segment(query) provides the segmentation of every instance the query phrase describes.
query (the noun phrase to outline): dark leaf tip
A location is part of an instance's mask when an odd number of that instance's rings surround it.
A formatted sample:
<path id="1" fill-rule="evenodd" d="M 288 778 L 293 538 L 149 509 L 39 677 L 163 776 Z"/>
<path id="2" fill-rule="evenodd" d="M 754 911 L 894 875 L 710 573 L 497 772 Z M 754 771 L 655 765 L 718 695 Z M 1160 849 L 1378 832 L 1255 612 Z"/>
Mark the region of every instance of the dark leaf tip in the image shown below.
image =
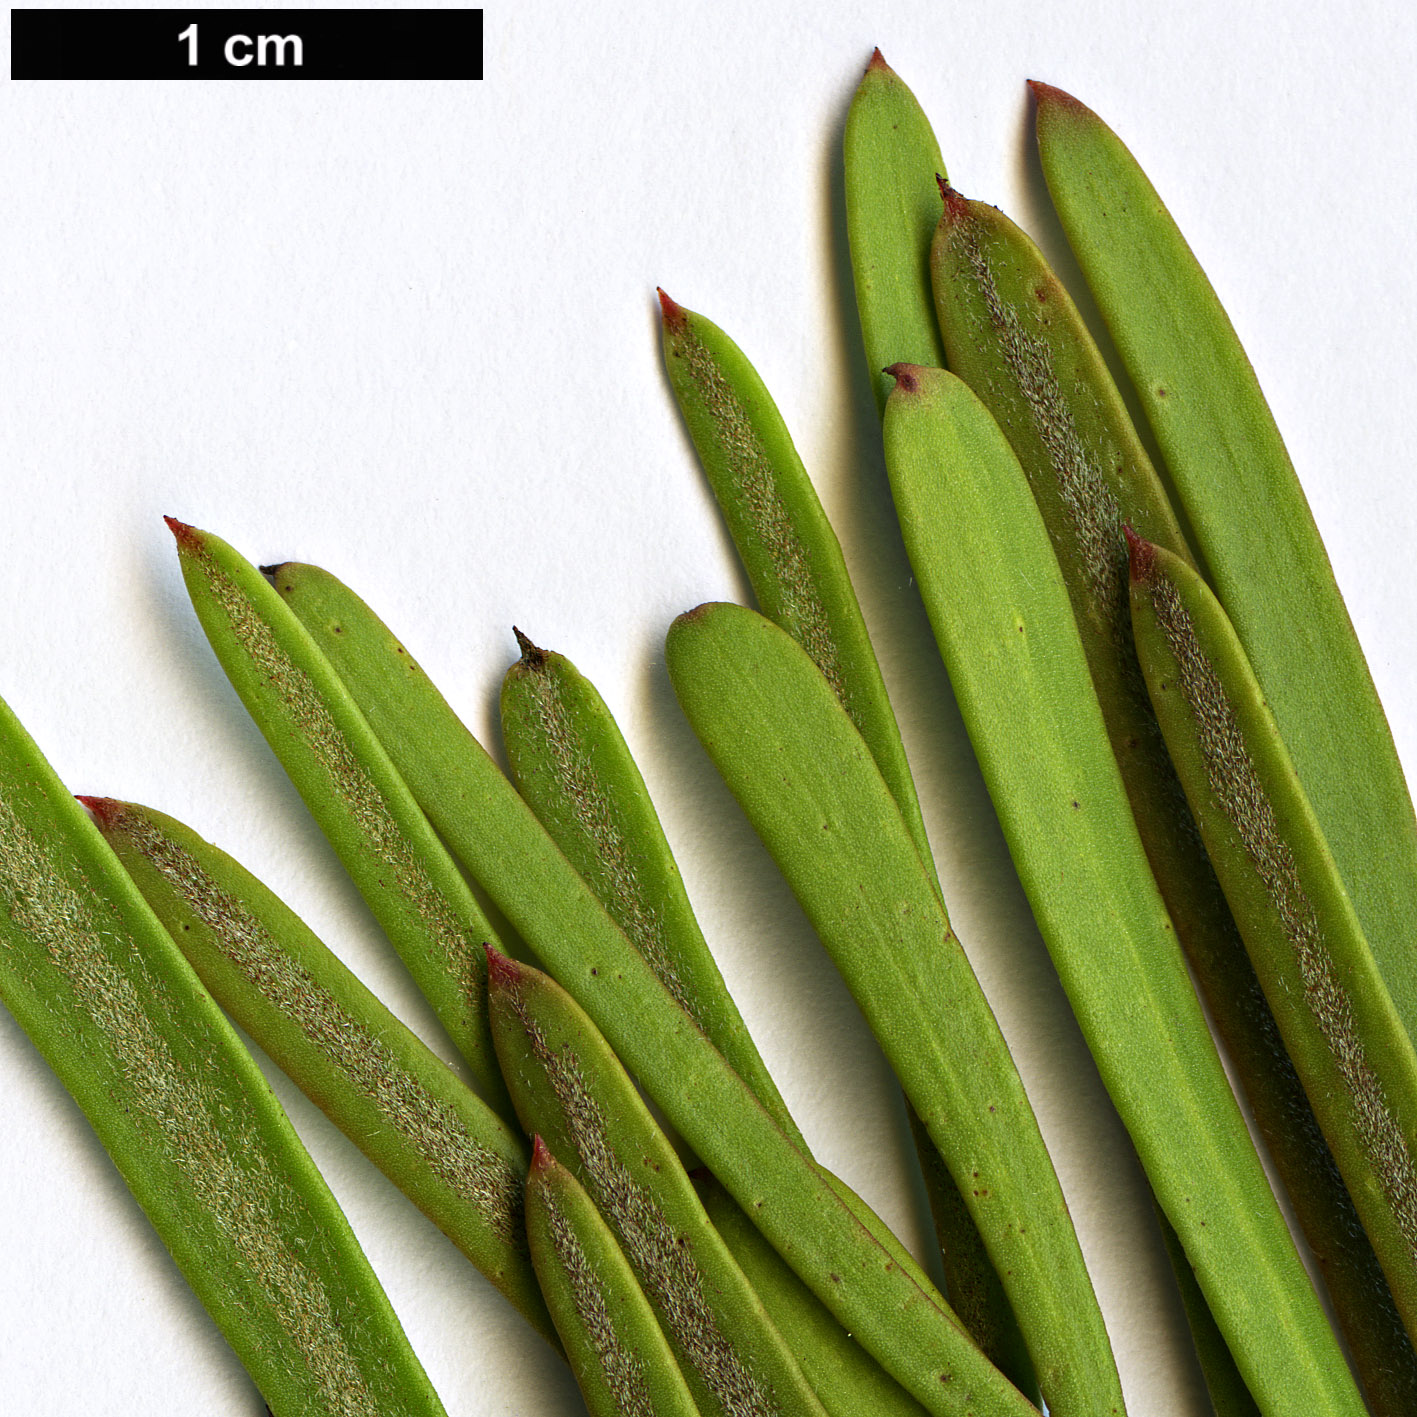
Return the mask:
<path id="1" fill-rule="evenodd" d="M 194 548 L 200 545 L 200 534 L 197 529 L 171 516 L 164 516 L 164 520 L 169 529 L 173 534 L 180 548 Z"/>
<path id="2" fill-rule="evenodd" d="M 529 669 L 539 669 L 545 665 L 547 658 L 546 652 L 533 643 L 518 627 L 513 626 L 513 632 L 521 654 L 521 665 Z"/>
<path id="3" fill-rule="evenodd" d="M 555 1159 L 539 1134 L 535 1134 L 532 1139 L 532 1152 L 530 1169 L 535 1172 L 544 1172 L 555 1165 Z"/>
<path id="4" fill-rule="evenodd" d="M 1028 80 L 1027 84 L 1037 105 L 1041 109 L 1079 113 L 1089 112 L 1085 105 L 1064 90 L 1036 80 Z"/>
<path id="5" fill-rule="evenodd" d="M 687 326 L 687 313 L 661 287 L 656 289 L 660 304 L 663 322 L 666 328 L 673 333 L 678 334 L 683 333 Z"/>
<path id="6" fill-rule="evenodd" d="M 944 207 L 944 215 L 951 220 L 958 220 L 966 218 L 970 215 L 970 201 L 951 186 L 944 175 L 936 173 L 936 179 Z"/>
<path id="7" fill-rule="evenodd" d="M 1156 559 L 1156 546 L 1136 534 L 1129 523 L 1124 523 L 1123 530 L 1127 542 L 1130 576 L 1133 583 L 1146 583 L 1151 580 L 1154 572 Z"/>
<path id="8" fill-rule="evenodd" d="M 883 372 L 895 380 L 897 389 L 910 394 L 920 392 L 919 366 L 904 362 L 899 362 L 885 368 Z"/>
<path id="9" fill-rule="evenodd" d="M 514 987 L 519 983 L 522 973 L 521 968 L 515 961 L 504 955 L 491 944 L 484 942 L 484 947 L 487 963 L 489 988 L 505 988 Z"/>
<path id="10" fill-rule="evenodd" d="M 679 615 L 676 620 L 675 624 L 692 624 L 707 618 L 717 603 L 713 602 L 705 602 Z"/>
<path id="11" fill-rule="evenodd" d="M 126 804 L 118 800 L 84 795 L 76 795 L 76 799 L 88 810 L 100 825 L 107 826 L 115 824 L 123 814 Z"/>

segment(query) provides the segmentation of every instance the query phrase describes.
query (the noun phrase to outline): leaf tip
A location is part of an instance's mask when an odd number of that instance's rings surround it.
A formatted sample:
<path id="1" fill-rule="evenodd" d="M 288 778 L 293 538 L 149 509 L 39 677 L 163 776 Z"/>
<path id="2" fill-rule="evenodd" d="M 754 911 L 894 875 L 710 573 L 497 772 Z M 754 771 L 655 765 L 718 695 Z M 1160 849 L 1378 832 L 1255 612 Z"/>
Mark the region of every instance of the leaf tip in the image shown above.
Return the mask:
<path id="1" fill-rule="evenodd" d="M 912 394 L 919 392 L 921 385 L 920 375 L 921 366 L 903 362 L 898 362 L 885 368 L 883 372 L 895 380 L 895 388 L 903 393 Z"/>
<path id="2" fill-rule="evenodd" d="M 943 217 L 951 221 L 959 221 L 969 218 L 971 214 L 971 204 L 969 200 L 950 185 L 944 174 L 936 173 L 936 180 L 944 208 Z"/>
<path id="3" fill-rule="evenodd" d="M 164 520 L 169 529 L 173 534 L 180 549 L 194 549 L 200 545 L 200 534 L 196 528 L 173 517 L 164 515 Z"/>
<path id="4" fill-rule="evenodd" d="M 489 942 L 483 943 L 487 964 L 489 989 L 515 987 L 520 981 L 522 974 L 521 968 L 514 960 L 503 954 Z"/>
<path id="5" fill-rule="evenodd" d="M 1083 114 L 1090 112 L 1085 105 L 1064 90 L 1037 80 L 1028 80 L 1027 84 L 1040 114 L 1045 112 Z"/>
<path id="6" fill-rule="evenodd" d="M 76 794 L 76 800 L 84 806 L 101 826 L 109 826 L 115 824 L 122 815 L 125 804 L 115 799 Z"/>
<path id="7" fill-rule="evenodd" d="M 663 324 L 668 331 L 675 334 L 682 334 L 687 326 L 687 313 L 661 287 L 655 287 L 659 299 Z"/>
<path id="8" fill-rule="evenodd" d="M 703 620 L 707 619 L 714 607 L 715 602 L 705 602 L 677 616 L 674 625 L 691 625 Z"/>
<path id="9" fill-rule="evenodd" d="M 1130 576 L 1132 583 L 1147 583 L 1152 579 L 1156 561 L 1156 548 L 1154 544 L 1139 536 L 1127 522 L 1122 526 L 1127 545 Z"/>
<path id="10" fill-rule="evenodd" d="M 545 665 L 547 658 L 547 653 L 532 642 L 519 628 L 513 625 L 513 632 L 521 654 L 520 663 L 522 667 L 532 670 L 539 669 Z"/>

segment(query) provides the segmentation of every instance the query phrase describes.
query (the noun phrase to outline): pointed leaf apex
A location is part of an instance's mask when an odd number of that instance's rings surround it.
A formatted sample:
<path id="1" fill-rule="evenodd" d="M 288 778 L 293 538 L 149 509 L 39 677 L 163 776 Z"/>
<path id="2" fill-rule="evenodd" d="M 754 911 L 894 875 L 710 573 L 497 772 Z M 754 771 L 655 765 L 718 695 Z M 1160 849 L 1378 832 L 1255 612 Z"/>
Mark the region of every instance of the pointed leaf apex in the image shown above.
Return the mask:
<path id="1" fill-rule="evenodd" d="M 521 665 L 528 669 L 539 669 L 546 663 L 547 657 L 546 652 L 537 646 L 517 627 L 513 625 L 513 632 L 521 653 Z"/>
<path id="2" fill-rule="evenodd" d="M 110 825 L 116 822 L 122 814 L 125 804 L 117 800 L 76 794 L 76 800 L 82 804 L 101 825 Z"/>
<path id="3" fill-rule="evenodd" d="M 682 333 L 687 327 L 687 314 L 662 288 L 657 287 L 656 291 L 660 302 L 663 322 L 666 328 L 676 334 Z"/>
<path id="4" fill-rule="evenodd" d="M 937 173 L 936 179 L 944 207 L 944 215 L 948 218 L 956 220 L 970 217 L 970 201 L 951 186 L 944 175 Z"/>
<path id="5" fill-rule="evenodd" d="M 532 1137 L 532 1155 L 529 1169 L 534 1172 L 544 1172 L 555 1164 L 555 1158 L 538 1133 Z"/>
<path id="6" fill-rule="evenodd" d="M 504 955 L 491 944 L 484 942 L 484 949 L 487 961 L 489 988 L 507 988 L 516 986 L 520 981 L 522 972 L 521 967 L 515 961 Z"/>
<path id="7" fill-rule="evenodd" d="M 1078 113 L 1085 113 L 1089 112 L 1085 105 L 1064 90 L 1036 80 L 1028 80 L 1027 84 L 1039 109 L 1049 108 L 1055 111 L 1070 111 Z"/>
<path id="8" fill-rule="evenodd" d="M 192 548 L 200 545 L 200 535 L 197 529 L 170 516 L 164 516 L 164 520 L 169 529 L 173 534 L 180 548 Z"/>
<path id="9" fill-rule="evenodd" d="M 905 393 L 912 394 L 918 392 L 920 388 L 919 374 L 921 366 L 899 361 L 882 371 L 896 381 L 896 388 Z"/>
<path id="10" fill-rule="evenodd" d="M 1152 579 L 1156 560 L 1156 546 L 1136 534 L 1129 523 L 1124 523 L 1123 530 L 1127 542 L 1130 576 L 1133 583 L 1146 583 Z"/>
<path id="11" fill-rule="evenodd" d="M 891 71 L 883 56 L 879 47 L 875 47 L 867 68 L 867 72 L 879 72 L 890 73 Z"/>

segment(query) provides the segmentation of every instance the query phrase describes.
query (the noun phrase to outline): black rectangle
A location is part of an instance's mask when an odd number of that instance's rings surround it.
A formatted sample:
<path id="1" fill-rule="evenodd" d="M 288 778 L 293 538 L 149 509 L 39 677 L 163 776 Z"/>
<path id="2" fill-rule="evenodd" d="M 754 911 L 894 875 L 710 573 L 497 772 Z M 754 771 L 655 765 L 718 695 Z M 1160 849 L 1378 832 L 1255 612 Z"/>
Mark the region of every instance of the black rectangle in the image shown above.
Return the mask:
<path id="1" fill-rule="evenodd" d="M 11 11 L 11 79 L 481 79 L 483 75 L 483 10 L 479 9 L 265 10 L 15 9 Z"/>

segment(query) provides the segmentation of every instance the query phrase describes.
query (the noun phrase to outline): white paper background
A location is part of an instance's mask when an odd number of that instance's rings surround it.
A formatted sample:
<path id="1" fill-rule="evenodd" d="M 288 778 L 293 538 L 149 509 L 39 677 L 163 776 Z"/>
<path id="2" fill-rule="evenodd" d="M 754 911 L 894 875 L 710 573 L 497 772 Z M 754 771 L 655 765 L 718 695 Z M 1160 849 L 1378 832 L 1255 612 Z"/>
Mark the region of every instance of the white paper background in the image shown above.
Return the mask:
<path id="1" fill-rule="evenodd" d="M 1408 765 L 1417 762 L 1412 631 L 1417 494 L 1410 481 L 1416 122 L 1410 94 L 1417 28 L 1397 5 L 1192 4 L 1154 12 L 1129 3 L 621 3 L 490 4 L 483 83 L 8 83 L 0 119 L 0 453 L 10 508 L 0 527 L 0 688 L 75 791 L 137 799 L 177 815 L 235 853 L 282 894 L 415 1026 L 430 1030 L 422 1009 L 212 660 L 186 602 L 163 512 L 218 532 L 257 561 L 314 560 L 348 579 L 374 604 L 488 741 L 514 623 L 575 659 L 613 705 L 642 764 L 723 969 L 813 1145 L 914 1241 L 924 1233 L 905 1167 L 904 1125 L 884 1065 L 801 917 L 680 718 L 661 663 L 663 630 L 681 609 L 746 592 L 674 411 L 659 363 L 654 284 L 732 332 L 772 387 L 844 543 L 905 726 L 956 923 L 1014 1046 L 1056 1156 L 1107 1315 L 1134 1417 L 1190 1417 L 1205 1410 L 1137 1172 L 1034 933 L 932 648 L 890 515 L 845 262 L 838 151 L 846 105 L 876 43 L 931 114 L 956 186 L 1006 207 L 1055 253 L 1060 243 L 1029 148 L 1024 79 L 1036 76 L 1074 91 L 1118 127 L 1165 196 L 1229 308 L 1287 436 Z M 38 1414 L 259 1413 L 262 1405 L 59 1086 L 6 1015 L 0 1023 L 0 1363 L 8 1408 Z M 356 1227 L 452 1417 L 580 1412 L 573 1385 L 519 1317 L 278 1075 L 273 1080 Z"/>

